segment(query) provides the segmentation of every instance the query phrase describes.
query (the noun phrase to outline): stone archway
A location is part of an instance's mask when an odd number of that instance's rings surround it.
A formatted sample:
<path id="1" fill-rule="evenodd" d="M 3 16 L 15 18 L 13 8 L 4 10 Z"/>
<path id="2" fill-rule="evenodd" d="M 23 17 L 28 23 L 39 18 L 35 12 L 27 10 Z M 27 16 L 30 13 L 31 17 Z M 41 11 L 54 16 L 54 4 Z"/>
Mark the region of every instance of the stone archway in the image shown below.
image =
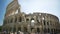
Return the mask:
<path id="1" fill-rule="evenodd" d="M 40 28 L 37 28 L 37 32 L 39 33 L 40 32 Z"/>
<path id="2" fill-rule="evenodd" d="M 24 32 L 27 32 L 27 27 L 24 27 Z"/>
<path id="3" fill-rule="evenodd" d="M 21 31 L 21 27 L 18 27 L 18 30 Z"/>

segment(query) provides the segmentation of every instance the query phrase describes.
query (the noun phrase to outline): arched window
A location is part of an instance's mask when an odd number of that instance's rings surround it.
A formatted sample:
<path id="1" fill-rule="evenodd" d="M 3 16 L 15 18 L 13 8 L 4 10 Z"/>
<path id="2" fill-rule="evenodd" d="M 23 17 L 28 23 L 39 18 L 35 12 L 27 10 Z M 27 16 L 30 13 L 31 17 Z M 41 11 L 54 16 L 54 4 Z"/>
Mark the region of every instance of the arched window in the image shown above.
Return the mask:
<path id="1" fill-rule="evenodd" d="M 32 19 L 31 17 L 31 21 L 32 23 L 35 22 L 33 17 Z"/>
<path id="2" fill-rule="evenodd" d="M 31 20 L 34 20 L 34 18 L 31 18 Z"/>
<path id="3" fill-rule="evenodd" d="M 42 19 L 45 26 L 46 24 L 46 22 L 45 17 L 42 17 Z"/>
<path id="4" fill-rule="evenodd" d="M 47 22 L 47 25 L 49 25 L 49 22 Z"/>
<path id="5" fill-rule="evenodd" d="M 35 21 L 33 17 L 31 20 L 31 26 L 34 26 Z"/>
<path id="6" fill-rule="evenodd" d="M 13 17 L 10 21 L 11 24 L 13 21 Z"/>
<path id="7" fill-rule="evenodd" d="M 45 24 L 46 22 L 44 19 L 43 21 L 44 25 L 47 25 Z"/>
<path id="8" fill-rule="evenodd" d="M 22 22 L 22 17 L 19 17 L 19 22 Z"/>
<path id="9" fill-rule="evenodd" d="M 15 22 L 17 22 L 17 18 L 15 18 Z"/>
<path id="10" fill-rule="evenodd" d="M 29 21 L 29 19 L 26 19 L 26 21 Z"/>

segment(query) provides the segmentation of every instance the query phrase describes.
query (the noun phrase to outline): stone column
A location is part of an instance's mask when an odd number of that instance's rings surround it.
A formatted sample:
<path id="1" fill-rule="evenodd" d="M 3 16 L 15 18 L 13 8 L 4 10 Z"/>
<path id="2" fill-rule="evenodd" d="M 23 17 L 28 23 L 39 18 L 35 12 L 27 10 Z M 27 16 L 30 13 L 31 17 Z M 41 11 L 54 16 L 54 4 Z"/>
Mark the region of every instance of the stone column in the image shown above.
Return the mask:
<path id="1" fill-rule="evenodd" d="M 24 30 L 22 24 L 21 26 L 21 30 L 23 33 Z"/>
<path id="2" fill-rule="evenodd" d="M 31 33 L 31 28 L 29 24 L 27 28 L 29 33 Z"/>
<path id="3" fill-rule="evenodd" d="M 37 31 L 37 26 L 35 26 L 35 34 Z"/>
<path id="4" fill-rule="evenodd" d="M 29 21 L 27 25 L 28 32 L 31 33 L 31 18 L 29 16 Z"/>
<path id="5" fill-rule="evenodd" d="M 16 25 L 16 33 L 18 30 L 18 25 Z"/>
<path id="6" fill-rule="evenodd" d="M 53 30 L 53 34 L 54 34 L 54 28 Z"/>

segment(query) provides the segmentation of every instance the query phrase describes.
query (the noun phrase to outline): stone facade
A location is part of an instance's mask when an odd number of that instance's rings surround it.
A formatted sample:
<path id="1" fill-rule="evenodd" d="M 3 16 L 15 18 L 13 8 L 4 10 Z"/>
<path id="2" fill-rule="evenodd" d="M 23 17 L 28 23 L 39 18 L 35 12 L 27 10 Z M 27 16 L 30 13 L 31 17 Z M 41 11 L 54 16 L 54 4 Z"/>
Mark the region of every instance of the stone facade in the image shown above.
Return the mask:
<path id="1" fill-rule="evenodd" d="M 37 13 L 39 12 L 31 14 L 26 14 L 22 12 L 21 12 L 20 8 L 21 10 L 19 3 L 18 5 L 18 1 L 16 0 L 13 1 L 8 5 L 6 9 L 6 13 L 4 19 L 3 27 L 2 30 L 4 31 L 15 32 L 19 31 L 33 33 L 31 32 L 37 33 L 35 32 L 43 34 L 42 33 L 44 34 L 45 33 L 52 33 L 52 34 L 56 33 L 56 32 L 58 28 L 57 27 L 59 23 L 59 21 L 58 17 L 57 17 L 54 15 L 46 13 Z"/>

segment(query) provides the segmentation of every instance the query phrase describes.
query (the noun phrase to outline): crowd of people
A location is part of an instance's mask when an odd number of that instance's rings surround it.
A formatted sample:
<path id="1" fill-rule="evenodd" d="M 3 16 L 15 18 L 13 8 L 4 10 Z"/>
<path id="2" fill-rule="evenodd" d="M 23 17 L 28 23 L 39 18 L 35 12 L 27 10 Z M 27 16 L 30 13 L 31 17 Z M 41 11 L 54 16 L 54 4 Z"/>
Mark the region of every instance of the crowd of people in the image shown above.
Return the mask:
<path id="1" fill-rule="evenodd" d="M 5 32 L 0 32 L 0 34 L 39 34 L 41 33 L 30 32 L 32 33 L 26 32 L 19 31 L 17 32 L 9 32 L 3 31 Z"/>

